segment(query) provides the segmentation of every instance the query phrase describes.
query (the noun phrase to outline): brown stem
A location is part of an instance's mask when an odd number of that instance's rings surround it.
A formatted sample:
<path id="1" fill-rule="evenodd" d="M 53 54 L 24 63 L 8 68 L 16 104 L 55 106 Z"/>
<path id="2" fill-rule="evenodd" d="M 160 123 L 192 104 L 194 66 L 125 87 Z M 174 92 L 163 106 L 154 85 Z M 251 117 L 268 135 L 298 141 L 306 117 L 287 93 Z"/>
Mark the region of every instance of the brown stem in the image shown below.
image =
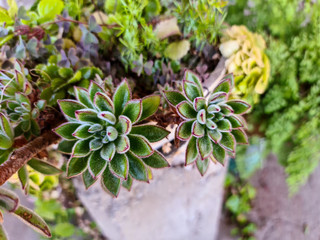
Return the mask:
<path id="1" fill-rule="evenodd" d="M 44 150 L 49 146 L 57 142 L 61 138 L 53 132 L 49 130 L 45 132 L 40 136 L 36 138 L 22 147 L 15 150 L 11 156 L 7 161 L 0 165 L 0 186 L 4 184 L 7 180 L 23 166 L 34 156 L 40 152 Z"/>

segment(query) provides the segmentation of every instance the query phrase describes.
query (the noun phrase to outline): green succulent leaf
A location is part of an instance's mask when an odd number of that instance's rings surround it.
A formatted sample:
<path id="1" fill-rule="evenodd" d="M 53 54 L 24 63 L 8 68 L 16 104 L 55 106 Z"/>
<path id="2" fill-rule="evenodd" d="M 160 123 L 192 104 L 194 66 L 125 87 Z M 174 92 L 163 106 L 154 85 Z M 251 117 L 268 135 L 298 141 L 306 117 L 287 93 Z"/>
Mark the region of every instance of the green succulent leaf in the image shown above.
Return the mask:
<path id="1" fill-rule="evenodd" d="M 78 140 L 74 146 L 72 152 L 73 156 L 78 157 L 82 157 L 87 156 L 90 152 L 90 139 L 86 139 L 82 140 Z"/>
<path id="2" fill-rule="evenodd" d="M 114 143 L 109 143 L 105 145 L 102 148 L 100 153 L 102 158 L 107 161 L 112 161 L 110 160 L 114 157 L 116 150 L 116 148 Z"/>
<path id="3" fill-rule="evenodd" d="M 116 90 L 113 97 L 113 101 L 115 110 L 115 116 L 117 117 L 122 113 L 127 102 L 131 99 L 131 95 L 129 86 L 126 80 L 122 81 Z"/>
<path id="4" fill-rule="evenodd" d="M 247 112 L 248 112 L 251 107 L 249 104 L 243 101 L 239 100 L 231 100 L 225 103 L 230 106 L 234 111 L 235 114 L 243 114 Z"/>
<path id="5" fill-rule="evenodd" d="M 194 83 L 186 81 L 183 81 L 183 89 L 186 97 L 192 102 L 193 102 L 195 98 L 200 97 L 204 96 L 202 95 L 200 87 L 198 86 Z"/>
<path id="6" fill-rule="evenodd" d="M 117 140 L 115 141 L 116 149 L 118 153 L 122 154 L 126 152 L 130 149 L 130 141 L 128 137 L 126 136 L 119 136 Z"/>
<path id="7" fill-rule="evenodd" d="M 198 122 L 199 121 L 194 121 L 193 125 L 192 126 L 192 135 L 198 138 L 200 138 L 204 136 L 205 132 L 205 127 Z"/>
<path id="8" fill-rule="evenodd" d="M 217 124 L 213 121 L 211 119 L 207 119 L 206 122 L 206 126 L 208 129 L 209 130 L 213 130 L 217 128 Z"/>
<path id="9" fill-rule="evenodd" d="M 60 141 L 60 142 L 58 146 L 58 150 L 63 153 L 67 154 L 71 154 L 72 152 L 72 150 L 74 146 L 77 141 L 78 140 L 73 141 L 64 140 Z"/>
<path id="10" fill-rule="evenodd" d="M 0 209 L 7 210 L 5 211 L 11 212 L 15 211 L 17 208 L 19 204 L 19 200 L 18 197 L 14 193 L 3 188 L 0 188 Z"/>
<path id="11" fill-rule="evenodd" d="M 154 143 L 152 142 L 157 142 L 161 140 L 167 136 L 170 132 L 163 128 L 159 126 L 153 125 L 140 125 L 136 126 L 133 126 L 131 130 L 130 134 L 140 135 L 145 137 L 149 142 Z"/>
<path id="12" fill-rule="evenodd" d="M 109 164 L 103 173 L 101 180 L 103 188 L 108 192 L 114 197 L 117 197 L 119 193 L 120 189 L 121 183 L 120 179 L 113 175 L 111 171 L 110 172 Z"/>
<path id="13" fill-rule="evenodd" d="M 116 126 L 116 128 L 120 135 L 121 134 L 125 134 L 125 135 L 131 132 L 132 125 L 131 120 L 127 117 L 123 115 L 120 115 L 119 118 L 119 120 Z"/>
<path id="14" fill-rule="evenodd" d="M 223 119 L 219 121 L 215 124 L 217 124 L 217 129 L 218 127 L 219 131 L 224 132 L 230 132 L 232 128 L 232 126 L 229 120 L 225 119 Z"/>
<path id="15" fill-rule="evenodd" d="M 71 119 L 75 120 L 76 118 L 75 112 L 82 109 L 85 109 L 85 106 L 81 104 L 74 100 L 59 100 L 58 102 L 61 110 L 65 115 L 67 118 L 71 118 Z"/>
<path id="16" fill-rule="evenodd" d="M 73 134 L 80 125 L 79 123 L 67 122 L 62 124 L 58 127 L 54 129 L 55 132 L 63 138 L 67 140 L 74 140 L 76 139 L 74 135 Z"/>
<path id="17" fill-rule="evenodd" d="M 137 122 L 141 116 L 142 112 L 142 101 L 140 100 L 132 100 L 128 102 L 127 103 L 125 106 L 122 114 L 125 116 L 127 116 L 131 121 L 133 123 Z"/>
<path id="18" fill-rule="evenodd" d="M 80 110 L 77 110 L 75 113 L 75 115 L 77 120 L 83 122 L 96 123 L 101 124 L 102 121 L 101 120 L 98 116 L 98 113 L 96 111 L 88 109 L 84 109 Z"/>
<path id="19" fill-rule="evenodd" d="M 218 85 L 213 91 L 213 93 L 224 92 L 228 94 L 230 92 L 231 88 L 231 83 L 229 79 L 225 79 L 221 81 Z"/>
<path id="20" fill-rule="evenodd" d="M 222 132 L 222 137 L 220 141 L 220 146 L 227 150 L 227 151 L 235 153 L 233 152 L 235 152 L 235 148 L 236 144 L 234 136 L 230 133 L 228 132 Z"/>
<path id="21" fill-rule="evenodd" d="M 212 154 L 215 159 L 216 160 L 222 164 L 223 165 L 224 165 L 224 161 L 226 156 L 226 152 L 225 151 L 222 147 L 217 144 L 213 144 L 213 150 Z"/>
<path id="22" fill-rule="evenodd" d="M 140 159 L 136 156 L 130 151 L 129 150 L 126 154 L 129 162 L 129 173 L 134 179 L 142 181 L 148 181 L 148 175 L 146 167 L 142 161 L 141 159 Z"/>
<path id="23" fill-rule="evenodd" d="M 233 110 L 229 105 L 225 104 L 220 104 L 221 112 L 226 116 L 228 116 L 234 112 Z"/>
<path id="24" fill-rule="evenodd" d="M 95 94 L 94 100 L 94 104 L 100 111 L 104 111 L 113 112 L 114 106 L 112 101 L 105 93 L 99 92 Z"/>
<path id="25" fill-rule="evenodd" d="M 45 222 L 41 217 L 31 210 L 25 207 L 20 205 L 13 213 L 30 226 L 32 226 L 33 229 L 38 232 L 44 236 L 49 237 L 51 237 L 51 234 L 48 226 Z"/>
<path id="26" fill-rule="evenodd" d="M 103 93 L 104 91 L 96 82 L 92 81 L 91 80 L 89 87 L 89 89 L 88 90 L 91 102 L 95 102 L 94 100 L 97 93 Z M 111 100 L 110 101 L 111 103 Z"/>
<path id="27" fill-rule="evenodd" d="M 243 127 L 243 124 L 239 118 L 234 115 L 229 115 L 231 116 L 226 117 L 229 121 L 231 123 L 232 129 L 234 129 L 238 128 Z"/>
<path id="28" fill-rule="evenodd" d="M 186 70 L 184 76 L 183 80 L 184 79 L 186 81 L 191 82 L 197 85 L 198 87 L 201 91 L 201 96 L 203 96 L 202 86 L 201 82 L 200 78 L 201 79 L 198 75 L 193 72 L 189 70 Z"/>
<path id="29" fill-rule="evenodd" d="M 185 165 L 188 165 L 192 163 L 197 159 L 198 155 L 197 142 L 197 138 L 192 136 L 188 143 L 186 151 L 186 160 Z"/>
<path id="30" fill-rule="evenodd" d="M 222 102 L 226 100 L 227 94 L 226 92 L 216 92 L 212 94 L 211 94 L 209 98 L 209 102 L 212 104 L 216 104 Z"/>
<path id="31" fill-rule="evenodd" d="M 83 124 L 76 128 L 72 134 L 72 136 L 73 136 L 78 139 L 83 140 L 87 139 L 93 136 L 93 134 L 89 132 L 89 128 L 92 126 L 88 124 Z"/>
<path id="32" fill-rule="evenodd" d="M 194 108 L 197 112 L 201 110 L 201 109 L 205 109 L 206 105 L 206 99 L 202 97 L 196 97 L 193 102 L 193 106 Z"/>
<path id="33" fill-rule="evenodd" d="M 127 156 L 124 154 L 118 154 L 116 153 L 113 158 L 110 162 L 110 170 L 118 177 L 122 179 L 127 179 L 129 165 Z"/>
<path id="34" fill-rule="evenodd" d="M 13 139 L 14 137 L 14 133 L 9 120 L 3 113 L 0 113 L 0 129 L 7 135 L 9 139 Z"/>
<path id="35" fill-rule="evenodd" d="M 96 177 L 100 175 L 104 170 L 107 164 L 107 160 L 106 162 L 101 156 L 100 151 L 95 151 L 90 155 L 89 160 L 89 171 L 92 175 L 92 176 Z"/>
<path id="36" fill-rule="evenodd" d="M 146 138 L 139 135 L 130 135 L 132 134 L 128 135 L 130 142 L 130 151 L 132 151 L 136 156 L 141 157 L 146 157 L 150 156 L 153 152 L 153 150 L 151 146 L 148 142 Z"/>
<path id="37" fill-rule="evenodd" d="M 70 178 L 78 175 L 82 173 L 87 169 L 88 165 L 88 157 L 81 157 L 83 158 L 75 157 L 71 157 L 69 161 L 68 160 L 67 171 L 67 177 Z"/>
<path id="38" fill-rule="evenodd" d="M 205 109 L 201 109 L 197 114 L 197 120 L 200 124 L 204 125 L 202 124 L 206 124 L 206 120 L 207 120 L 206 116 L 206 112 Z"/>
<path id="39" fill-rule="evenodd" d="M 21 184 L 22 189 L 27 193 L 28 191 L 27 192 L 29 181 L 29 174 L 27 169 L 26 166 L 23 166 L 23 167 L 19 169 L 18 173 L 18 177 Z"/>
<path id="40" fill-rule="evenodd" d="M 209 163 L 210 162 L 209 158 L 207 158 L 203 160 L 202 161 L 199 157 L 196 162 L 196 164 L 197 168 L 202 176 L 204 176 L 204 175 L 208 169 Z"/>
<path id="41" fill-rule="evenodd" d="M 166 99 L 169 103 L 170 104 L 175 107 L 177 105 L 183 101 L 186 101 L 187 100 L 185 96 L 179 92 L 177 91 L 164 91 L 164 96 L 165 94 Z"/>
<path id="42" fill-rule="evenodd" d="M 78 87 L 74 87 L 74 92 L 77 100 L 84 105 L 89 108 L 94 109 L 94 106 L 90 98 L 88 91 L 86 89 Z"/>
<path id="43" fill-rule="evenodd" d="M 231 133 L 234 137 L 236 141 L 237 144 L 248 144 L 248 139 L 246 133 L 241 129 L 233 129 Z"/>
<path id="44" fill-rule="evenodd" d="M 192 128 L 192 126 L 194 122 L 194 120 L 190 120 L 192 121 L 185 121 L 181 122 L 177 128 L 176 135 L 177 138 L 183 141 L 187 141 L 191 136 Z"/>
<path id="45" fill-rule="evenodd" d="M 197 149 L 201 157 L 201 160 L 203 160 L 209 157 L 213 150 L 212 143 L 210 139 L 206 134 L 204 137 L 200 138 L 197 139 Z"/>
<path id="46" fill-rule="evenodd" d="M 130 191 L 132 186 L 133 180 L 131 176 L 129 174 L 127 180 L 122 182 L 122 186 L 128 190 L 129 191 Z"/>
<path id="47" fill-rule="evenodd" d="M 108 111 L 101 111 L 103 112 L 99 112 L 98 117 L 103 120 L 107 122 L 108 123 L 112 124 L 112 125 L 116 123 L 116 118 L 113 113 L 112 113 Z"/>
<path id="48" fill-rule="evenodd" d="M 153 95 L 145 97 L 142 100 L 142 113 L 140 118 L 139 121 L 141 121 L 153 115 L 158 110 L 160 103 L 161 97 L 158 95 Z"/>
<path id="49" fill-rule="evenodd" d="M 151 156 L 142 159 L 144 163 L 153 168 L 161 168 L 168 167 L 170 166 L 166 159 L 165 158 L 160 152 L 156 151 L 154 151 L 154 152 Z"/>
<path id="50" fill-rule="evenodd" d="M 1 164 L 8 160 L 10 157 L 12 153 L 13 149 L 9 149 L 5 150 L 0 150 L 0 164 Z"/>
<path id="51" fill-rule="evenodd" d="M 179 103 L 176 107 L 177 110 L 179 115 L 184 119 L 195 119 L 197 117 L 197 113 L 194 109 L 192 105 L 188 102 L 186 101 L 182 101 L 184 102 Z"/>
<path id="52" fill-rule="evenodd" d="M 209 132 L 208 130 L 208 135 L 215 144 L 220 142 L 220 141 L 222 137 L 222 133 L 220 131 L 216 130 L 210 130 Z"/>
<path id="53" fill-rule="evenodd" d="M 61 170 L 53 165 L 51 164 L 38 159 L 32 158 L 29 162 L 28 160 L 28 165 L 36 171 L 41 173 L 45 175 L 57 175 L 62 173 L 62 170 Z"/>
<path id="54" fill-rule="evenodd" d="M 101 148 L 102 148 L 103 144 L 102 140 L 100 139 L 94 138 L 96 139 L 92 139 L 89 144 L 90 150 L 91 151 L 95 151 Z"/>
<path id="55" fill-rule="evenodd" d="M 94 178 L 91 174 L 88 169 L 87 170 L 83 172 L 82 177 L 82 179 L 84 183 L 86 189 L 89 189 L 98 179 L 99 178 Z"/>
<path id="56" fill-rule="evenodd" d="M 13 140 L 12 140 L 8 137 L 0 132 L 0 149 L 5 150 L 10 148 L 13 144 Z"/>

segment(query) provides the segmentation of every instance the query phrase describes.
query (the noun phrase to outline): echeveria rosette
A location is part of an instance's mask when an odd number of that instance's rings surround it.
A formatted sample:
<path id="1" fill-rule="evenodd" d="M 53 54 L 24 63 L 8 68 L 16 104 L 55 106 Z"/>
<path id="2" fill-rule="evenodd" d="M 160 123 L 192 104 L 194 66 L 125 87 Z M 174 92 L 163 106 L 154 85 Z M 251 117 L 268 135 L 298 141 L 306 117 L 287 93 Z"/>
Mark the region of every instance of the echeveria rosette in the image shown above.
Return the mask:
<path id="1" fill-rule="evenodd" d="M 161 168 L 169 166 L 168 162 L 165 159 L 160 153 L 152 148 L 150 143 L 159 141 L 167 136 L 169 132 L 161 127 L 153 125 L 142 124 L 138 125 L 136 124 L 154 114 L 158 109 L 160 102 L 160 96 L 156 95 L 151 95 L 141 99 L 131 99 L 131 92 L 128 83 L 124 79 L 115 92 L 111 101 L 106 92 L 96 83 L 92 82 L 87 90 L 79 87 L 75 87 L 76 100 L 60 100 L 59 103 L 61 109 L 68 121 L 55 129 L 55 132 L 65 139 L 58 145 L 61 152 L 72 154 L 67 166 L 67 173 L 68 177 L 72 177 L 81 174 L 86 188 L 90 187 L 101 176 L 102 187 L 115 196 L 119 194 L 121 184 L 130 191 L 133 179 L 148 182 L 152 177 L 151 168 Z"/>
<path id="2" fill-rule="evenodd" d="M 199 171 L 203 176 L 208 168 L 209 161 L 224 163 L 225 158 L 227 153 L 234 155 L 235 153 L 236 144 L 247 144 L 247 137 L 244 131 L 244 120 L 237 115 L 243 114 L 249 110 L 250 105 L 243 101 L 239 100 L 228 100 L 231 91 L 233 87 L 233 75 L 229 75 L 225 76 L 214 90 L 210 93 L 208 98 L 204 97 L 203 90 L 200 79 L 197 75 L 190 71 L 186 71 L 184 78 L 182 82 L 183 93 L 176 91 L 163 91 L 168 102 L 172 105 L 183 120 L 176 129 L 176 137 L 183 141 L 188 141 L 187 146 L 185 164 L 187 165 L 196 162 Z"/>

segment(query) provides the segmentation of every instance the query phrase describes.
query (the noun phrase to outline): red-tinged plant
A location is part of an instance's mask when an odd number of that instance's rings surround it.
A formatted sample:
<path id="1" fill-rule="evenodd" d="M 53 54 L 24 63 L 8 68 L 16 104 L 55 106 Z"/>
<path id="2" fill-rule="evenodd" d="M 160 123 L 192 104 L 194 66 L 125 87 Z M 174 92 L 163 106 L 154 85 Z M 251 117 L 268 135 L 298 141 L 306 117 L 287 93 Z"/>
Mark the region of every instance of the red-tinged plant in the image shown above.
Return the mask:
<path id="1" fill-rule="evenodd" d="M 65 139 L 59 143 L 59 147 L 60 151 L 71 155 L 67 167 L 67 173 L 68 177 L 73 177 L 81 174 L 87 189 L 101 177 L 102 187 L 116 197 L 119 193 L 121 184 L 130 191 L 133 179 L 148 182 L 151 178 L 151 168 L 158 168 L 169 167 L 168 163 L 162 155 L 151 147 L 150 143 L 159 141 L 167 136 L 169 132 L 163 128 L 158 126 L 145 124 L 137 125 L 138 123 L 154 114 L 158 109 L 160 102 L 160 96 L 156 95 L 148 96 L 142 99 L 131 99 L 131 92 L 128 83 L 124 80 L 115 91 L 112 100 L 108 96 L 107 92 L 96 83 L 92 81 L 88 90 L 79 87 L 75 87 L 76 100 L 60 100 L 59 105 L 68 122 L 61 125 L 55 129 L 55 132 Z"/>
<path id="2" fill-rule="evenodd" d="M 175 108 L 177 112 L 183 120 L 176 129 L 176 137 L 183 141 L 188 141 L 185 160 L 185 166 L 195 162 L 200 173 L 204 175 L 209 165 L 209 161 L 224 163 L 226 154 L 235 155 L 236 144 L 248 144 L 246 133 L 243 131 L 244 125 L 244 120 L 238 116 L 248 111 L 251 106 L 245 102 L 238 100 L 229 100 L 229 95 L 234 85 L 233 80 L 233 75 L 229 75 L 225 76 L 214 90 L 210 92 L 208 99 L 204 95 L 202 85 L 199 77 L 190 71 L 186 71 L 182 83 L 183 92 L 175 91 L 165 91 L 164 94 L 170 105 Z"/>

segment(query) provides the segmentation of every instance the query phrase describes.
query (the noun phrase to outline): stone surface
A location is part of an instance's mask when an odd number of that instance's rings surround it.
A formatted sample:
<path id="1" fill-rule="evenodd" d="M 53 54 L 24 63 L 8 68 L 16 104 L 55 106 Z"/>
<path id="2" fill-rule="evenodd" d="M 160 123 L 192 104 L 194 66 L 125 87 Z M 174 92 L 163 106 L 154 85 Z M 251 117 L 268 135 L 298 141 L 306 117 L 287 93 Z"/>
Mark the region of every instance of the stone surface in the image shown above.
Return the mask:
<path id="1" fill-rule="evenodd" d="M 220 165 L 211 163 L 207 173 L 204 177 L 201 177 L 197 169 L 191 166 L 186 168 L 180 165 L 176 165 L 170 168 L 161 170 L 153 170 L 154 178 L 149 185 L 145 183 L 135 181 L 131 191 L 132 192 L 122 189 L 117 199 L 114 199 L 103 191 L 101 187 L 97 184 L 87 191 L 84 189 L 83 184 L 80 179 L 74 180 L 79 198 L 98 225 L 105 236 L 112 240 L 146 240 L 150 239 L 157 240 L 178 240 L 182 239 L 195 240 L 211 240 L 215 238 L 220 215 L 223 191 L 223 186 L 226 168 Z M 173 164 L 184 159 L 184 149 L 182 149 L 171 158 L 174 160 Z"/>

